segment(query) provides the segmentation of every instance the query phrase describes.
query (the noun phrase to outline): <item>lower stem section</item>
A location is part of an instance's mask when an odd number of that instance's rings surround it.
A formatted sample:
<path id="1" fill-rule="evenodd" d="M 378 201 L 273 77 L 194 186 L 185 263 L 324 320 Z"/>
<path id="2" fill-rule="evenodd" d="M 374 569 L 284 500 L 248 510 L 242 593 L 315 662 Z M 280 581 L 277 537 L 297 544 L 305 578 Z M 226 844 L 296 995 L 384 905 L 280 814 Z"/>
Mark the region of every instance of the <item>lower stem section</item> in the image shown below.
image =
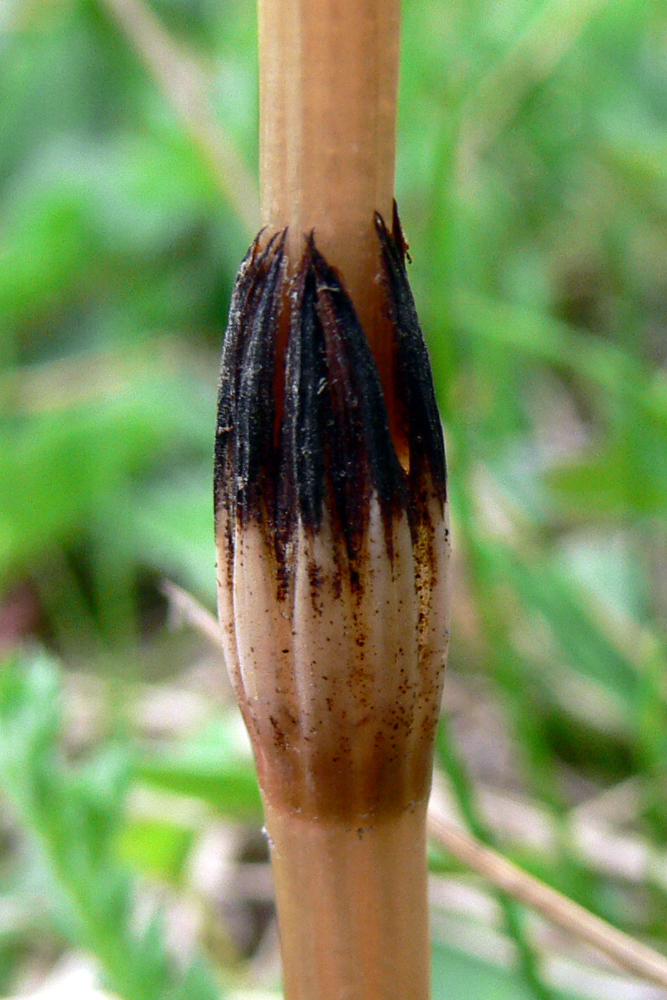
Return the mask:
<path id="1" fill-rule="evenodd" d="M 266 823 L 271 847 L 283 962 L 285 1000 L 428 1000 L 430 993 L 430 943 L 428 917 L 426 851 L 426 805 L 368 826 L 309 819 L 266 806 Z"/>

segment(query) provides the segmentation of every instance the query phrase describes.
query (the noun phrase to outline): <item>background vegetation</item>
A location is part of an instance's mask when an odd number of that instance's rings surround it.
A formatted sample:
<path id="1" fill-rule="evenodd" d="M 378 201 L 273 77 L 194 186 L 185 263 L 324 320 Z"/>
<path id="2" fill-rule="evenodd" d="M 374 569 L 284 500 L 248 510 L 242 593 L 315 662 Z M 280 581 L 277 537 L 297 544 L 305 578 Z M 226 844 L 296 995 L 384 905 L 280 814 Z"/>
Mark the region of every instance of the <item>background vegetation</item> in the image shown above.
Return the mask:
<path id="1" fill-rule="evenodd" d="M 211 460 L 217 366 L 233 275 L 252 233 L 257 121 L 255 10 L 248 0 L 39 0 L 1 0 L 0 5 L 0 780 L 0 990 L 6 995 L 65 979 L 73 997 L 91 969 L 124 1000 L 263 996 L 279 986 L 276 937 L 258 797 L 247 748 L 215 643 L 192 626 L 169 633 L 166 578 L 214 609 Z M 617 925 L 667 951 L 667 703 L 665 626 L 667 610 L 667 12 L 658 0 L 405 0 L 397 195 L 413 255 L 412 279 L 430 345 L 447 436 L 453 500 L 456 576 L 452 655 L 440 739 L 439 801 L 514 859 Z M 569 995 L 652 998 L 660 993 L 620 977 L 582 947 L 497 901 L 480 881 L 433 851 L 435 1000 Z"/>

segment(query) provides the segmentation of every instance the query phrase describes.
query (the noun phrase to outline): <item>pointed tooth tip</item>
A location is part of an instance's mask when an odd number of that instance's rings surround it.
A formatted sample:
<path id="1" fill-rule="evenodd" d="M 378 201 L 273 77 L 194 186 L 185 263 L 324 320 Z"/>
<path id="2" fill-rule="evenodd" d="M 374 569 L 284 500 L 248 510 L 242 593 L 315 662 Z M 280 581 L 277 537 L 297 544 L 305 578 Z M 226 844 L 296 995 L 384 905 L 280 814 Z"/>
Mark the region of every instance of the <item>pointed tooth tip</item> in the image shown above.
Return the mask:
<path id="1" fill-rule="evenodd" d="M 318 295 L 327 292 L 339 295 L 341 294 L 352 304 L 343 279 L 339 271 L 335 266 L 330 264 L 321 252 L 313 245 L 312 254 L 312 267 L 315 277 Z"/>
<path id="2" fill-rule="evenodd" d="M 374 221 L 376 230 L 378 234 L 381 239 L 385 238 L 388 232 L 384 219 L 381 213 L 377 209 L 374 213 Z"/>
<path id="3" fill-rule="evenodd" d="M 270 237 L 268 242 L 263 252 L 263 256 L 266 258 L 274 254 L 277 249 L 279 243 L 280 237 L 280 233 L 276 232 Z"/>
<path id="4" fill-rule="evenodd" d="M 393 201 L 392 226 L 390 230 L 381 214 L 377 210 L 374 214 L 375 227 L 381 244 L 382 252 L 394 260 L 398 260 L 403 267 L 406 259 L 413 262 L 409 252 L 409 245 L 405 237 L 395 200 Z"/>
<path id="5" fill-rule="evenodd" d="M 318 248 L 316 243 L 314 231 L 309 235 L 308 246 L 308 251 L 311 265 L 317 275 L 324 271 L 331 270 L 331 265 L 329 265 L 325 258 Z"/>
<path id="6" fill-rule="evenodd" d="M 308 233 L 303 233 L 304 248 L 298 270 L 298 274 L 305 274 L 312 265 L 314 255 L 318 253 L 315 238 L 315 230 L 311 229 Z"/>
<path id="7" fill-rule="evenodd" d="M 314 228 L 303 234 L 304 244 L 304 250 L 298 270 L 299 275 L 305 274 L 308 270 L 312 268 L 319 286 L 324 283 L 334 285 L 337 291 L 344 288 L 344 282 L 337 268 L 330 264 L 317 245 L 316 232 Z"/>
<path id="8" fill-rule="evenodd" d="M 285 255 L 287 235 L 288 230 L 286 226 L 285 228 L 276 232 L 269 238 L 267 243 L 255 256 L 255 263 L 259 266 L 270 262 L 269 266 L 272 266 L 277 258 L 281 262 Z M 266 225 L 258 234 L 254 242 L 253 247 L 259 249 L 261 244 L 261 240 L 268 228 Z"/>
<path id="9" fill-rule="evenodd" d="M 244 266 L 245 265 L 255 263 L 256 259 L 261 255 L 261 241 L 267 227 L 263 227 L 256 235 L 249 247 L 244 257 L 239 270 L 241 272 Z"/>

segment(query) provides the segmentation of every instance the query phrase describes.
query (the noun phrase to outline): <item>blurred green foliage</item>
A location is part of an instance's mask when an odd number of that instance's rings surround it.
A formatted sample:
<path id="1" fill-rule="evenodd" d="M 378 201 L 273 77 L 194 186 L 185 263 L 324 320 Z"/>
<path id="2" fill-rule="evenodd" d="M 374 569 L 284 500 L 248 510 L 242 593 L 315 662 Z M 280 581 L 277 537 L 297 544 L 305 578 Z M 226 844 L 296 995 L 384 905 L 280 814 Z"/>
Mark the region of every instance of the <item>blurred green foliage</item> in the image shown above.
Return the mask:
<path id="1" fill-rule="evenodd" d="M 667 686 L 665 682 L 667 592 L 667 11 L 659 0 L 447 0 L 405 0 L 397 193 L 414 260 L 411 274 L 431 352 L 448 444 L 457 568 L 451 667 L 454 674 L 484 678 L 507 715 L 522 781 L 563 832 L 579 788 L 603 790 L 630 778 L 639 791 L 638 831 L 657 851 L 667 847 Z M 251 235 L 238 213 L 242 175 L 224 178 L 180 118 L 144 58 L 156 38 L 130 37 L 106 0 L 7 0 L 0 10 L 0 637 L 6 647 L 34 633 L 66 664 L 116 678 L 121 688 L 150 674 L 161 578 L 174 578 L 212 608 L 215 586 L 211 501 L 211 459 L 218 358 L 233 276 Z M 23 690 L 13 667 L 0 690 L 0 779 L 22 820 L 51 859 L 49 899 L 74 894 L 79 919 L 65 932 L 92 949 L 108 973 L 123 952 L 114 983 L 123 997 L 180 995 L 157 929 L 125 955 L 121 913 L 128 887 L 120 857 L 145 876 L 179 882 L 193 842 L 187 823 L 109 818 L 123 796 L 114 790 L 93 822 L 89 778 L 74 779 L 51 764 L 57 728 L 41 683 L 56 684 L 53 673 L 36 667 L 35 683 Z M 256 30 L 254 5 L 226 0 L 152 0 L 158 28 L 208 72 L 215 116 L 250 175 L 257 160 Z M 222 816 L 246 822 L 258 816 L 259 801 L 248 758 L 230 749 L 228 721 L 220 718 L 184 743 L 139 753 L 127 742 L 121 754 L 123 781 L 195 797 Z M 552 858 L 525 850 L 519 860 L 593 910 L 665 948 L 665 886 L 649 883 L 639 905 L 627 905 L 623 889 L 576 858 L 565 831 Z M 73 845 L 96 879 L 112 871 L 108 912 L 95 913 L 61 832 L 76 827 Z M 445 979 L 465 981 L 471 998 L 493 992 L 485 978 L 442 951 L 435 958 L 437 998 Z M 26 935 L 0 935 L 0 982 L 10 984 L 24 954 Z M 464 771 L 453 776 L 473 828 L 476 813 Z M 188 996 L 212 996 L 207 973 Z M 180 665 L 165 655 L 157 673 L 170 677 Z M 42 781 L 51 812 L 44 814 L 34 781 Z M 122 707 L 112 731 L 124 729 Z"/>
<path id="2" fill-rule="evenodd" d="M 152 1000 L 156 996 L 177 1000 L 215 1000 L 220 995 L 209 973 L 199 963 L 179 973 L 166 953 L 162 920 L 159 910 L 140 931 L 133 926 L 134 887 L 126 870 L 117 862 L 114 841 L 119 826 L 129 772 L 128 748 L 111 744 L 76 772 L 61 760 L 55 738 L 60 721 L 58 708 L 59 686 L 57 669 L 47 661 L 37 658 L 32 661 L 6 664 L 0 684 L 0 771 L 4 788 L 23 823 L 32 831 L 36 850 L 34 866 L 43 865 L 54 920 L 71 940 L 92 950 L 111 989 L 126 1000 Z M 126 831 L 126 840 L 137 839 L 137 830 Z M 158 852 L 165 837 L 152 839 Z"/>

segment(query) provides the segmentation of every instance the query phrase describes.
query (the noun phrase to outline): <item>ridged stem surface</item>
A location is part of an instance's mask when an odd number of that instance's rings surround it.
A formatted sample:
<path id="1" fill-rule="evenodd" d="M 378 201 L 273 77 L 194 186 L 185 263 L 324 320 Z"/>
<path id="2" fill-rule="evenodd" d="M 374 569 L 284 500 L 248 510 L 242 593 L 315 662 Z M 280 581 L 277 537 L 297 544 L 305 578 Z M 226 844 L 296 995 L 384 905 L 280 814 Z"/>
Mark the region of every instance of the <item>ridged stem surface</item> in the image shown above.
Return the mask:
<path id="1" fill-rule="evenodd" d="M 276 889 L 282 953 L 285 996 L 288 1000 L 426 1000 L 430 995 L 430 963 L 426 888 L 425 804 L 366 827 L 307 819 L 266 806 L 266 817 Z"/>

